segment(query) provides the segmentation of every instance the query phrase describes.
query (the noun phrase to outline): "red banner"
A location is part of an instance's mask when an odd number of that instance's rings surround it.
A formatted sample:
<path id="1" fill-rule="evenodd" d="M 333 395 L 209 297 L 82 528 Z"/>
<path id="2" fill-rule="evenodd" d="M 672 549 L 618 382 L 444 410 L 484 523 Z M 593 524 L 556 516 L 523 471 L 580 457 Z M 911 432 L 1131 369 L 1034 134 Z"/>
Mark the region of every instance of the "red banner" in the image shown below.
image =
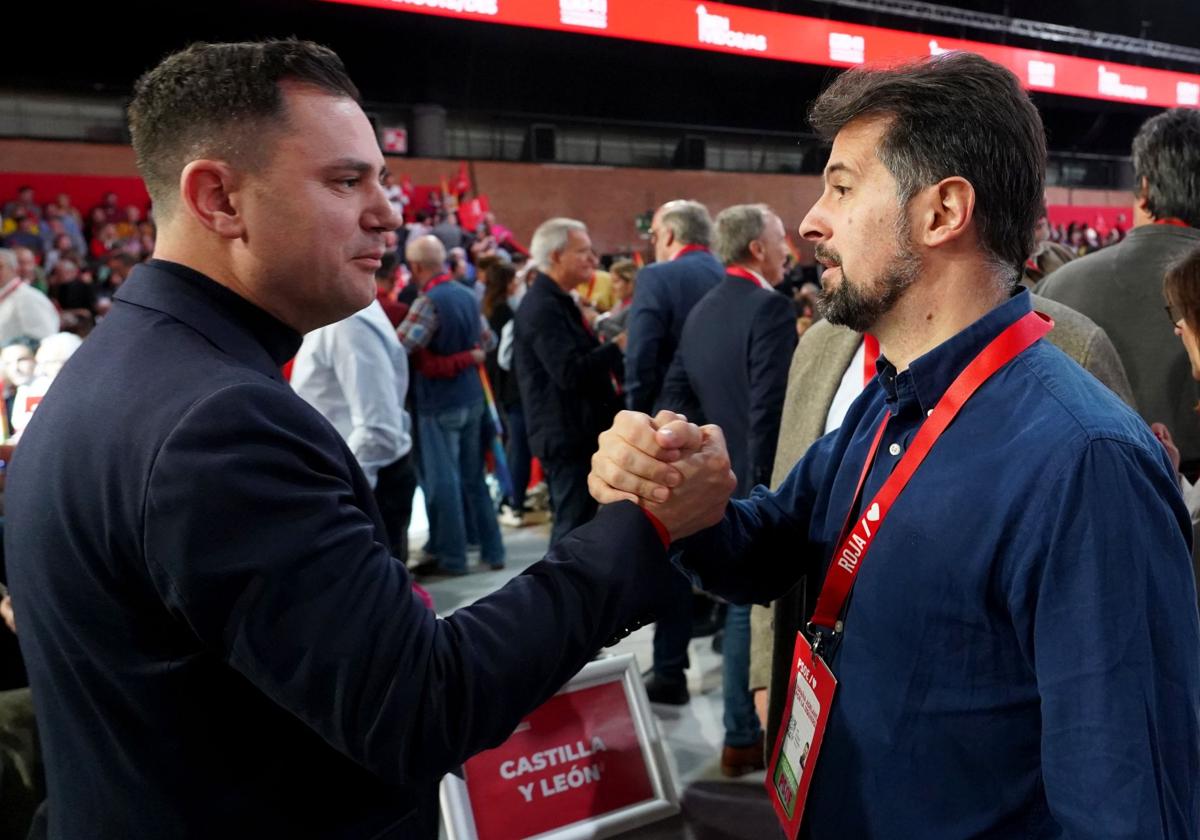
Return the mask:
<path id="1" fill-rule="evenodd" d="M 745 8 L 726 4 L 688 0 L 657 0 L 653 4 L 638 0 L 325 0 L 333 2 L 533 28 L 574 32 L 824 66 L 851 66 L 864 63 L 888 63 L 956 50 L 975 52 L 1011 69 L 1028 89 L 1094 99 L 1129 102 L 1158 107 L 1200 107 L 1200 76 L 1047 52 Z"/>
<path id="2" fill-rule="evenodd" d="M 19 187 L 27 185 L 34 188 L 36 201 L 40 206 L 52 202 L 61 193 L 69 194 L 73 206 L 85 215 L 91 207 L 100 204 L 104 195 L 110 191 L 118 195 L 118 205 L 123 208 L 129 205 L 134 205 L 144 212 L 149 203 L 149 196 L 141 179 L 137 177 L 97 176 L 69 174 L 2 172 L 0 176 L 0 204 L 16 198 Z"/>
<path id="3" fill-rule="evenodd" d="M 465 764 L 464 773 L 478 840 L 518 840 L 606 814 L 656 797 L 623 683 L 616 681 L 554 696 L 527 717 L 502 746 L 476 755 Z"/>
<path id="4" fill-rule="evenodd" d="M 1089 225 L 1103 235 L 1113 228 L 1119 228 L 1126 233 L 1131 228 L 1133 215 L 1131 207 L 1086 205 L 1049 205 L 1047 209 L 1050 225 L 1068 225 L 1073 222 Z"/>

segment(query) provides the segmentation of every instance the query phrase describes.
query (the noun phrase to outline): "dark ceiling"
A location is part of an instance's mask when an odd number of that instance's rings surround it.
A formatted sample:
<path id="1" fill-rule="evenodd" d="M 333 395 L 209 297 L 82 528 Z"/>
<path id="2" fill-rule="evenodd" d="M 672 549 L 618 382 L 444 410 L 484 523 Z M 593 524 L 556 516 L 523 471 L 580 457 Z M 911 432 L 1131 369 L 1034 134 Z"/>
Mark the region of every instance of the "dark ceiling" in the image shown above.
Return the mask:
<path id="1" fill-rule="evenodd" d="M 295 35 L 321 41 L 339 51 L 367 100 L 382 103 L 437 103 L 457 112 L 508 112 L 794 132 L 803 131 L 806 107 L 835 70 L 588 36 L 527 30 L 303 0 L 219 0 L 189 5 L 127 1 L 115 12 L 99 3 L 60 13 L 67 21 L 42 39 L 11 39 L 5 50 L 6 84 L 19 90 L 127 95 L 136 76 L 164 54 L 191 41 Z M 1070 0 L 963 0 L 960 7 L 1200 46 L 1200 0 L 1129 0 L 1125 2 Z M 1141 107 L 1039 95 L 1052 149 L 1125 155 L 1137 126 L 1155 111 Z M 740 5 L 986 40 L 997 37 L 956 27 L 926 25 L 810 0 L 741 0 Z M 1136 64 L 1139 57 L 1074 48 L 1065 50 Z M 138 20 L 149 21 L 153 39 L 139 34 Z"/>

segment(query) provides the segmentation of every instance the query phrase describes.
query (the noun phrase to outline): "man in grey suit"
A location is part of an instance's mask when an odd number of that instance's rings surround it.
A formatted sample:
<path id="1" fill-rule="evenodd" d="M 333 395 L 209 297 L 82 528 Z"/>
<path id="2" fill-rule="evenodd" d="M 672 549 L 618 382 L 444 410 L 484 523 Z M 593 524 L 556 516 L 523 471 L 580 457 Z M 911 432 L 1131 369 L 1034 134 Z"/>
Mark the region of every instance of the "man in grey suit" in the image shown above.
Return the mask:
<path id="1" fill-rule="evenodd" d="M 862 387 L 863 335 L 821 319 L 805 332 L 792 358 L 771 484 L 777 488 L 812 443 L 839 426 L 849 403 L 843 395 L 857 396 Z M 753 606 L 751 616 L 750 686 L 767 733 L 765 745 L 768 757 L 775 741 L 784 704 L 794 641 L 814 607 L 816 594 L 807 590 L 804 579 L 784 597 L 767 606 Z M 1104 331 L 1087 317 L 1062 304 L 1033 295 L 1033 308 L 1054 318 L 1055 327 L 1046 337 L 1135 409 L 1132 389 L 1116 350 Z"/>
<path id="2" fill-rule="evenodd" d="M 1200 466 L 1200 426 L 1192 410 L 1200 396 L 1184 349 L 1163 319 L 1162 281 L 1167 266 L 1200 243 L 1200 130 L 1200 111 L 1176 108 L 1149 119 L 1135 137 L 1132 148 L 1135 179 L 1134 227 L 1122 242 L 1071 262 L 1047 277 L 1038 287 L 1039 295 L 1061 302 L 1092 318 L 1110 337 L 1129 376 L 1139 413 L 1148 423 L 1161 422 L 1168 424 L 1181 454 L 1185 474 Z"/>

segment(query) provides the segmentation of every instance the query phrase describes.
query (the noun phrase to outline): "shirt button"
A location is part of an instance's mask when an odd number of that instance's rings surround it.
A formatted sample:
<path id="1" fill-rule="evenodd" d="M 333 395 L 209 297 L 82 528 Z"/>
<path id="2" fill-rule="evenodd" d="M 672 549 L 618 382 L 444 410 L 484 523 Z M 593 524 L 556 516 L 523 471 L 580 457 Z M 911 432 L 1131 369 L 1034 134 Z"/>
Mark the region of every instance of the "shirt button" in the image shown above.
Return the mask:
<path id="1" fill-rule="evenodd" d="M 896 443 L 892 443 L 889 448 L 889 453 L 893 456 L 898 456 L 901 452 L 901 447 Z"/>

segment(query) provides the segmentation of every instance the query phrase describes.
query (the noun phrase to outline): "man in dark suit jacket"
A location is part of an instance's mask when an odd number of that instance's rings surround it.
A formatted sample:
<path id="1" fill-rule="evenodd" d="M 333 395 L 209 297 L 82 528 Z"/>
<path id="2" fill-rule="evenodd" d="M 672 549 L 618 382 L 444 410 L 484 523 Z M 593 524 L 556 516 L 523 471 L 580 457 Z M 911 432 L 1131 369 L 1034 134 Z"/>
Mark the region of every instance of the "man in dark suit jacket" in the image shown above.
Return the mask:
<path id="1" fill-rule="evenodd" d="M 698 302 L 688 317 L 660 399 L 664 405 L 701 422 L 717 424 L 724 432 L 737 484 L 736 498 L 745 498 L 755 485 L 770 483 L 790 361 L 797 341 L 794 310 L 789 299 L 773 290 L 782 280 L 788 253 L 782 220 L 764 205 L 738 205 L 723 210 L 716 220 L 715 253 L 728 268 L 726 279 Z M 762 734 L 748 687 L 750 643 L 750 606 L 732 605 L 727 609 L 723 647 L 723 675 L 725 742 L 720 765 L 724 774 L 734 777 L 763 766 Z"/>
<path id="2" fill-rule="evenodd" d="M 656 262 L 640 271 L 627 324 L 628 341 L 625 360 L 626 408 L 649 413 L 657 405 L 663 379 L 671 363 L 687 316 L 697 301 L 722 280 L 725 269 L 709 250 L 712 237 L 712 223 L 706 207 L 694 201 L 676 200 L 663 204 L 653 217 L 650 234 L 655 250 Z"/>
<path id="3" fill-rule="evenodd" d="M 45 753 L 51 838 L 200 837 L 434 838 L 437 834 L 436 786 L 440 777 L 475 752 L 502 742 L 522 717 L 556 691 L 608 639 L 635 623 L 671 571 L 655 524 L 632 504 L 610 506 L 540 563 L 479 603 L 441 621 L 414 596 L 408 572 L 387 552 L 387 534 L 367 481 L 337 431 L 288 387 L 278 369 L 300 346 L 301 334 L 369 305 L 386 232 L 400 225 L 380 183 L 385 165 L 372 128 L 337 55 L 310 42 L 274 41 L 259 44 L 195 45 L 170 57 L 138 82 L 130 114 L 135 153 L 159 217 L 156 257 L 122 285 L 110 314 L 64 368 L 26 431 L 9 473 L 6 542 L 11 588 Z M 703 526 L 691 516 L 660 518 L 668 538 Z"/>
<path id="4" fill-rule="evenodd" d="M 624 383 L 627 408 L 649 414 L 658 404 L 663 379 L 672 361 L 688 314 L 696 303 L 724 278 L 724 266 L 709 252 L 713 226 L 705 205 L 689 200 L 673 200 L 661 206 L 653 217 L 650 231 L 656 262 L 640 271 L 628 319 Z M 655 612 L 657 619 L 652 673 L 646 684 L 649 700 L 679 705 L 689 700 L 684 673 L 688 663 L 687 644 L 692 632 L 691 585 L 681 575 L 671 590 L 663 591 Z"/>
<path id="5" fill-rule="evenodd" d="M 538 226 L 531 241 L 531 254 L 539 270 L 515 317 L 514 340 L 515 368 L 526 418 L 530 449 L 543 463 L 555 516 L 549 544 L 556 545 L 570 530 L 592 519 L 597 505 L 588 492 L 587 477 L 598 434 L 608 428 L 620 406 L 614 385 L 615 377 L 619 375 L 624 336 L 602 345 L 596 338 L 570 292 L 590 279 L 598 263 L 584 224 L 575 220 L 555 217 Z"/>

